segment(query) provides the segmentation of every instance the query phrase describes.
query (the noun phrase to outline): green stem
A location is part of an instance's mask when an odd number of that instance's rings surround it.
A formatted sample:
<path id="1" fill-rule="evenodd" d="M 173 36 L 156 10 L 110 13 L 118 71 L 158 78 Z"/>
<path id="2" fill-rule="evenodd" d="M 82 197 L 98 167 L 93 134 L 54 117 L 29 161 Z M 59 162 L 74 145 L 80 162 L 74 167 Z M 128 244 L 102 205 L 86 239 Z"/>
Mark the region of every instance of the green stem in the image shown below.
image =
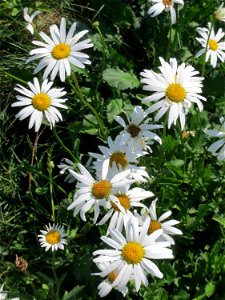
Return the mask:
<path id="1" fill-rule="evenodd" d="M 97 23 L 96 28 L 96 29 L 99 34 L 103 49 L 102 53 L 103 53 L 101 64 L 101 72 L 98 77 L 98 80 L 96 84 L 95 93 L 97 93 L 98 88 L 100 84 L 102 76 L 101 76 L 103 73 L 105 67 L 106 57 L 106 44 L 104 38 L 98 25 Z"/>
<path id="2" fill-rule="evenodd" d="M 27 82 L 16 76 L 9 73 L 5 71 L 3 72 L 9 77 L 25 85 L 27 85 Z"/>
<path id="3" fill-rule="evenodd" d="M 203 59 L 202 74 L 201 72 L 202 77 L 204 77 L 205 71 L 206 60 L 206 56 L 208 48 L 208 45 L 212 29 L 213 29 L 215 19 L 213 18 L 215 17 L 212 17 L 211 26 L 210 26 L 207 40 L 204 53 L 203 55 Z"/>
<path id="4" fill-rule="evenodd" d="M 170 18 L 169 36 L 169 39 L 167 49 L 166 56 L 166 60 L 168 60 L 170 51 L 171 43 L 172 45 L 172 39 L 171 41 L 172 37 L 172 22 Z"/>
<path id="5" fill-rule="evenodd" d="M 48 164 L 49 180 L 49 186 L 50 198 L 51 202 L 52 214 L 52 221 L 55 222 L 55 208 L 53 196 L 53 184 L 52 171 L 52 167 L 51 165 L 52 163 L 50 159 L 50 153 L 49 155 Z"/>
<path id="6" fill-rule="evenodd" d="M 56 296 L 55 300 L 59 300 L 61 298 L 59 298 L 60 282 L 57 276 L 55 268 L 55 251 L 53 251 L 52 260 L 52 269 L 53 273 L 56 283 Z"/>

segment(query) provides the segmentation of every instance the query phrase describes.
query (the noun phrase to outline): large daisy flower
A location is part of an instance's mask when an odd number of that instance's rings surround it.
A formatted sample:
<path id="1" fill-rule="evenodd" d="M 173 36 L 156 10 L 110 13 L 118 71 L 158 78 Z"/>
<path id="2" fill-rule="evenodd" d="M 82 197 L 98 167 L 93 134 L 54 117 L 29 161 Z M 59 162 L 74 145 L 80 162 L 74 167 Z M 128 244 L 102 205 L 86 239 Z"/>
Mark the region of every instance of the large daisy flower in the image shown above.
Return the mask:
<path id="1" fill-rule="evenodd" d="M 85 64 L 90 64 L 89 56 L 81 52 L 81 50 L 92 47 L 93 45 L 89 38 L 82 41 L 79 40 L 88 32 L 88 30 L 84 30 L 74 35 L 77 23 L 73 23 L 68 33 L 66 35 L 66 22 L 65 18 L 61 18 L 60 29 L 55 24 L 50 26 L 50 30 L 51 38 L 43 32 L 39 33 L 44 42 L 40 41 L 33 41 L 33 45 L 34 44 L 41 47 L 36 49 L 35 49 L 30 52 L 31 57 L 27 61 L 27 63 L 37 59 L 41 59 L 38 65 L 34 71 L 36 73 L 45 68 L 43 76 L 44 80 L 51 72 L 51 80 L 54 80 L 58 72 L 60 77 L 61 81 L 65 81 L 65 77 L 71 74 L 71 68 L 70 64 L 74 65 L 79 68 L 85 68 Z"/>
<path id="2" fill-rule="evenodd" d="M 48 251 L 50 248 L 52 251 L 56 251 L 59 249 L 64 250 L 64 245 L 68 243 L 67 242 L 65 238 L 66 235 L 63 226 L 56 224 L 50 225 L 50 224 L 45 226 L 46 230 L 40 230 L 41 234 L 38 235 L 41 247 L 45 247 L 45 251 Z"/>
<path id="3" fill-rule="evenodd" d="M 221 28 L 220 27 L 216 34 L 214 30 L 212 27 L 210 35 L 209 40 L 208 39 L 211 23 L 208 23 L 208 28 L 197 28 L 197 31 L 201 37 L 200 38 L 196 38 L 201 44 L 203 48 L 196 55 L 196 57 L 198 57 L 205 53 L 206 46 L 207 45 L 207 47 L 206 58 L 205 56 L 206 63 L 210 58 L 210 64 L 211 64 L 213 68 L 215 68 L 217 64 L 217 59 L 221 60 L 223 63 L 225 59 L 225 51 L 224 53 L 225 47 L 225 42 L 220 42 L 220 41 L 224 36 L 225 34 Z M 208 46 L 207 44 L 207 40 L 208 42 Z"/>
<path id="4" fill-rule="evenodd" d="M 171 235 L 182 235 L 182 231 L 174 227 L 174 225 L 176 225 L 180 223 L 179 221 L 175 220 L 170 220 L 163 222 L 166 219 L 170 216 L 171 216 L 172 212 L 170 210 L 164 213 L 158 218 L 157 217 L 156 208 L 156 204 L 157 200 L 153 200 L 148 210 L 144 209 L 142 211 L 142 215 L 145 219 L 147 217 L 145 216 L 150 216 L 150 225 L 148 230 L 148 234 L 152 234 L 152 233 L 157 230 L 162 228 L 163 232 L 159 239 L 164 240 L 170 242 L 174 246 L 175 242 Z"/>
<path id="5" fill-rule="evenodd" d="M 181 130 L 183 130 L 185 125 L 185 116 L 193 103 L 196 103 L 200 111 L 204 110 L 201 100 L 206 101 L 206 98 L 201 95 L 202 91 L 202 77 L 198 77 L 199 72 L 195 70 L 192 66 L 186 66 L 183 62 L 179 67 L 175 58 L 170 59 L 169 63 L 165 62 L 163 58 L 160 57 L 161 66 L 159 68 L 161 75 L 151 70 L 144 70 L 141 74 L 144 78 L 140 81 L 146 85 L 142 88 L 155 93 L 143 99 L 143 103 L 149 103 L 155 101 L 156 103 L 147 109 L 147 113 L 151 113 L 159 109 L 159 110 L 155 117 L 156 122 L 169 110 L 168 121 L 168 128 L 170 128 L 172 123 L 176 124 L 178 117 L 181 125 Z"/>
<path id="6" fill-rule="evenodd" d="M 94 206 L 94 218 L 93 222 L 96 223 L 100 210 L 100 206 L 107 207 L 107 202 L 111 201 L 116 204 L 119 204 L 117 197 L 115 197 L 113 192 L 115 188 L 128 185 L 129 186 L 133 181 L 126 179 L 131 171 L 127 170 L 118 173 L 112 177 L 109 171 L 109 161 L 105 161 L 102 166 L 102 171 L 98 179 L 94 179 L 87 169 L 80 164 L 76 164 L 80 171 L 80 174 L 70 169 L 69 171 L 78 181 L 77 186 L 77 191 L 74 196 L 72 204 L 68 207 L 68 211 L 75 208 L 73 215 L 76 216 L 80 212 L 81 220 L 86 221 L 85 213 L 89 210 Z"/>
<path id="7" fill-rule="evenodd" d="M 149 15 L 150 13 L 151 17 L 154 17 L 160 14 L 164 11 L 169 11 L 170 13 L 171 18 L 171 22 L 172 24 L 176 23 L 176 12 L 173 6 L 175 5 L 173 4 L 179 4 L 184 5 L 184 4 L 183 0 L 153 0 L 151 1 L 155 4 L 153 6 L 149 8 L 148 13 Z"/>
<path id="8" fill-rule="evenodd" d="M 205 133 L 213 137 L 215 137 L 220 138 L 220 139 L 212 144 L 208 149 L 212 154 L 212 155 L 217 157 L 217 159 L 221 161 L 225 159 L 225 118 L 221 116 L 220 121 L 221 125 L 219 130 L 205 130 Z"/>
<path id="9" fill-rule="evenodd" d="M 155 125 L 149 124 L 150 119 L 146 119 L 146 118 L 148 114 L 143 110 L 141 106 L 136 106 L 133 111 L 131 115 L 126 115 L 128 123 L 128 125 L 124 120 L 124 119 L 119 116 L 115 116 L 114 118 L 124 129 L 124 130 L 120 132 L 120 135 L 124 137 L 127 141 L 128 146 L 130 149 L 134 149 L 135 151 L 140 152 L 144 150 L 148 150 L 152 151 L 149 145 L 153 144 L 153 140 L 154 140 L 160 143 L 162 142 L 160 137 L 154 133 L 149 130 L 156 129 L 158 129 L 164 127 L 161 125 Z"/>
<path id="10" fill-rule="evenodd" d="M 25 7 L 23 11 L 24 15 L 25 22 L 26 21 L 28 24 L 27 23 L 26 28 L 33 36 L 34 32 L 34 25 L 33 20 L 37 15 L 41 13 L 41 11 L 36 11 L 31 15 L 32 16 L 28 15 L 28 7 Z"/>
<path id="11" fill-rule="evenodd" d="M 95 251 L 93 254 L 99 256 L 93 259 L 94 263 L 108 262 L 112 263 L 104 269 L 100 274 L 103 278 L 111 272 L 118 268 L 121 270 L 112 284 L 112 287 L 120 288 L 127 285 L 128 281 L 132 278 L 134 280 L 136 291 L 138 291 L 142 282 L 146 287 L 148 283 L 146 274 L 148 273 L 159 278 L 163 278 L 163 275 L 155 264 L 150 259 L 168 259 L 173 258 L 172 250 L 168 248 L 171 244 L 168 242 L 158 242 L 156 241 L 162 233 L 161 228 L 150 235 L 147 234 L 150 222 L 150 218 L 147 218 L 140 230 L 137 218 L 130 218 L 126 224 L 125 229 L 125 237 L 121 232 L 114 228 L 110 230 L 111 237 L 102 236 L 101 239 L 109 246 L 114 249 L 104 249 Z"/>
<path id="12" fill-rule="evenodd" d="M 30 119 L 28 127 L 29 129 L 35 126 L 36 133 L 39 130 L 43 120 L 43 117 L 45 117 L 49 123 L 51 128 L 55 125 L 56 122 L 62 120 L 62 116 L 57 108 L 67 108 L 63 103 L 65 103 L 67 99 L 63 98 L 60 98 L 67 94 L 63 89 L 51 88 L 54 82 L 48 82 L 48 79 L 44 80 L 42 84 L 40 84 L 37 78 L 33 78 L 33 82 L 28 82 L 29 90 L 18 83 L 16 88 L 14 89 L 21 94 L 16 96 L 18 101 L 13 103 L 11 106 L 14 107 L 18 107 L 25 106 L 16 116 L 20 121 L 30 116 Z"/>
<path id="13" fill-rule="evenodd" d="M 119 171 L 128 170 L 132 171 L 130 173 L 130 177 L 136 180 L 141 182 L 145 182 L 149 177 L 148 173 L 145 171 L 145 167 L 141 167 L 137 166 L 138 158 L 146 154 L 146 152 L 141 150 L 142 151 L 136 151 L 131 143 L 127 143 L 127 139 L 130 138 L 126 136 L 118 135 L 113 142 L 112 137 L 108 137 L 108 147 L 104 146 L 98 146 L 102 154 L 94 153 L 89 153 L 90 157 L 91 156 L 97 159 L 93 163 L 94 167 L 97 173 L 101 172 L 102 167 L 102 163 L 109 158 L 109 165 L 110 169 L 115 175 Z"/>
<path id="14" fill-rule="evenodd" d="M 110 229 L 112 228 L 116 228 L 117 230 L 121 231 L 124 223 L 124 218 L 128 218 L 127 219 L 134 216 L 132 212 L 132 209 L 140 207 L 142 208 L 146 208 L 146 207 L 141 201 L 147 198 L 153 197 L 154 195 L 153 193 L 149 191 L 145 191 L 144 189 L 136 187 L 137 188 L 130 189 L 127 187 L 123 188 L 123 187 L 118 189 L 118 191 L 113 195 L 118 198 L 119 202 L 119 205 L 112 202 L 110 204 L 110 208 L 106 214 L 102 219 L 97 225 L 101 225 L 105 224 L 110 218 L 110 222 L 108 228 L 107 234 L 108 234 Z"/>

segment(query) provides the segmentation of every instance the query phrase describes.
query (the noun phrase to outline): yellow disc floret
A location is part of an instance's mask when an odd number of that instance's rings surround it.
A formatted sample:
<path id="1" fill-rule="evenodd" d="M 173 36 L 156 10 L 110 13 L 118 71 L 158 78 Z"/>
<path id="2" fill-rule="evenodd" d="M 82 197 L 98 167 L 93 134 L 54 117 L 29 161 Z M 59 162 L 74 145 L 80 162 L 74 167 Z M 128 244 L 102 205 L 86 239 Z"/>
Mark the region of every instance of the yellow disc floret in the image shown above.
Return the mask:
<path id="1" fill-rule="evenodd" d="M 173 4 L 173 0 L 164 0 L 162 1 L 165 6 L 169 6 Z"/>
<path id="2" fill-rule="evenodd" d="M 154 220 L 150 222 L 150 225 L 148 230 L 148 234 L 150 234 L 159 229 L 161 229 L 161 225 L 158 221 Z"/>
<path id="3" fill-rule="evenodd" d="M 178 103 L 183 101 L 186 96 L 186 91 L 182 85 L 177 83 L 174 83 L 170 84 L 166 91 L 166 95 L 167 97 L 170 101 Z"/>
<path id="4" fill-rule="evenodd" d="M 125 244 L 122 250 L 122 255 L 125 261 L 129 264 L 136 264 L 140 263 L 144 256 L 144 250 L 143 246 L 139 243 L 135 242 L 127 242 L 129 243 Z"/>
<path id="5" fill-rule="evenodd" d="M 127 128 L 127 131 L 131 136 L 133 138 L 137 137 L 141 130 L 138 126 L 134 124 L 130 124 Z"/>
<path id="6" fill-rule="evenodd" d="M 130 201 L 129 197 L 125 194 L 119 194 L 115 195 L 118 199 L 121 205 L 125 210 L 129 210 L 130 208 Z M 120 210 L 117 205 L 112 202 L 111 201 L 111 205 L 114 210 L 119 211 L 120 211 Z"/>
<path id="7" fill-rule="evenodd" d="M 41 93 L 37 94 L 32 98 L 32 104 L 34 108 L 40 111 L 44 111 L 45 110 L 51 105 L 51 101 L 50 97 L 47 94 Z"/>
<path id="8" fill-rule="evenodd" d="M 69 45 L 62 43 L 61 43 L 57 45 L 52 49 L 52 56 L 57 60 L 63 59 L 68 57 L 70 53 L 71 49 Z"/>
<path id="9" fill-rule="evenodd" d="M 117 274 L 113 271 L 109 273 L 107 277 L 110 282 L 113 283 L 117 276 Z"/>
<path id="10" fill-rule="evenodd" d="M 218 44 L 214 39 L 210 39 L 208 45 L 209 43 L 209 48 L 214 51 L 217 51 L 218 49 Z"/>
<path id="11" fill-rule="evenodd" d="M 58 231 L 54 230 L 50 230 L 46 235 L 46 240 L 49 244 L 54 245 L 60 242 L 61 236 L 61 235 Z"/>
<path id="12" fill-rule="evenodd" d="M 110 159 L 110 167 L 112 167 L 114 161 L 117 167 L 122 166 L 123 169 L 125 169 L 127 165 L 127 161 L 125 153 L 121 152 L 115 152 L 111 154 Z"/>
<path id="13" fill-rule="evenodd" d="M 95 198 L 100 199 L 106 198 L 110 195 L 111 189 L 112 188 L 111 183 L 107 180 L 102 180 L 93 184 L 92 189 L 92 194 Z"/>

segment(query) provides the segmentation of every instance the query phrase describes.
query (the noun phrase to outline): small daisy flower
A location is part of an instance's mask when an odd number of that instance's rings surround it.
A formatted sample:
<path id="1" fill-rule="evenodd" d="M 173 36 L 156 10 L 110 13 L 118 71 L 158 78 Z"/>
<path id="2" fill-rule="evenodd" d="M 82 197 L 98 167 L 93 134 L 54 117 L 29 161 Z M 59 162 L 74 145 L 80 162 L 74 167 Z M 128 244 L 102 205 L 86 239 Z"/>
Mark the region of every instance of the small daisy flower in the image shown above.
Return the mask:
<path id="1" fill-rule="evenodd" d="M 41 11 L 36 11 L 31 15 L 32 16 L 28 15 L 28 7 L 25 7 L 23 11 L 24 15 L 24 18 L 27 23 L 28 23 L 26 27 L 26 28 L 33 36 L 34 32 L 34 25 L 33 20 L 37 15 L 41 13 Z"/>
<path id="2" fill-rule="evenodd" d="M 116 204 L 113 202 L 110 203 L 110 208 L 106 214 L 102 219 L 97 225 L 101 225 L 105 224 L 110 218 L 110 222 L 108 227 L 107 236 L 111 228 L 115 228 L 120 231 L 121 231 L 124 223 L 124 218 L 130 219 L 129 218 L 134 216 L 132 212 L 132 209 L 139 207 L 146 208 L 146 207 L 141 201 L 148 198 L 152 197 L 155 195 L 153 193 L 149 191 L 145 191 L 144 189 L 136 187 L 137 188 L 130 189 L 128 187 L 124 188 L 119 188 L 117 192 L 113 195 L 118 198 L 118 203 Z"/>
<path id="3" fill-rule="evenodd" d="M 5 300 L 7 296 L 7 293 L 3 291 L 4 284 L 3 283 L 0 287 L 0 300 Z"/>
<path id="4" fill-rule="evenodd" d="M 68 211 L 75 208 L 73 215 L 76 216 L 80 211 L 80 216 L 83 221 L 86 221 L 85 213 L 90 210 L 93 205 L 94 207 L 94 218 L 93 222 L 96 223 L 100 210 L 100 206 L 106 207 L 108 201 L 116 202 L 117 204 L 118 200 L 113 194 L 114 189 L 118 187 L 129 185 L 134 182 L 127 178 L 130 172 L 131 171 L 127 170 L 118 173 L 112 177 L 109 171 L 109 160 L 106 160 L 102 166 L 102 171 L 100 175 L 96 181 L 92 176 L 86 168 L 80 164 L 76 164 L 80 171 L 80 174 L 70 169 L 69 168 L 69 172 L 78 180 L 77 187 L 77 191 L 74 196 L 72 204 L 68 207 Z"/>
<path id="5" fill-rule="evenodd" d="M 139 229 L 137 218 L 130 218 L 126 224 L 125 229 L 125 237 L 121 232 L 114 228 L 110 230 L 110 237 L 102 236 L 100 239 L 113 249 L 104 249 L 95 251 L 93 255 L 97 257 L 92 260 L 96 263 L 110 262 L 110 265 L 105 268 L 100 274 L 103 278 L 119 267 L 120 271 L 111 286 L 119 288 L 126 286 L 131 277 L 134 281 L 137 292 L 139 290 L 142 283 L 146 286 L 148 285 L 147 275 L 148 273 L 159 278 L 163 278 L 163 275 L 155 264 L 150 259 L 168 259 L 173 258 L 172 250 L 168 248 L 171 244 L 167 242 L 158 242 L 156 241 L 162 233 L 161 228 L 148 236 L 147 233 L 150 223 L 150 218 L 147 218 L 142 227 Z"/>
<path id="6" fill-rule="evenodd" d="M 60 174 L 68 173 L 67 174 L 67 175 L 65 179 L 68 183 L 71 183 L 75 181 L 76 179 L 70 174 L 69 169 L 74 170 L 74 166 L 75 166 L 74 162 L 73 162 L 70 160 L 66 158 L 63 158 L 60 163 L 61 164 L 57 165 L 60 170 Z"/>
<path id="7" fill-rule="evenodd" d="M 212 144 L 208 149 L 212 154 L 212 155 L 217 157 L 217 159 L 221 161 L 225 159 L 225 118 L 221 116 L 220 121 L 221 125 L 219 130 L 205 130 L 205 133 L 211 136 L 220 138 L 220 139 Z"/>
<path id="8" fill-rule="evenodd" d="M 115 116 L 114 118 L 124 129 L 120 134 L 123 138 L 127 140 L 127 142 L 129 149 L 133 149 L 138 152 L 139 151 L 140 152 L 144 150 L 148 150 L 152 151 L 149 145 L 153 144 L 154 140 L 160 143 L 161 144 L 162 142 L 160 137 L 154 133 L 149 130 L 156 129 L 158 129 L 164 127 L 161 125 L 155 125 L 149 124 L 150 119 L 144 119 L 146 118 L 148 114 L 143 110 L 141 106 L 136 106 L 130 116 L 126 115 L 128 123 L 128 124 L 119 116 Z"/>
<path id="9" fill-rule="evenodd" d="M 171 19 L 171 23 L 174 24 L 176 23 L 176 12 L 174 8 L 174 4 L 179 4 L 184 5 L 184 4 L 183 0 L 153 0 L 151 1 L 155 4 L 153 6 L 149 8 L 148 13 L 149 15 L 150 13 L 151 17 L 154 17 L 160 14 L 164 11 L 166 12 L 169 11 L 170 13 Z"/>
<path id="10" fill-rule="evenodd" d="M 20 121 L 30 116 L 30 119 L 28 128 L 31 129 L 34 125 L 36 133 L 39 130 L 43 120 L 43 117 L 45 117 L 49 123 L 51 130 L 57 121 L 62 120 L 62 116 L 57 108 L 62 108 L 67 109 L 67 107 L 61 103 L 65 103 L 67 99 L 61 97 L 65 96 L 66 92 L 62 89 L 55 88 L 51 88 L 54 82 L 48 82 L 48 79 L 44 80 L 42 84 L 40 84 L 37 78 L 33 78 L 33 82 L 28 82 L 29 89 L 24 87 L 19 84 L 14 89 L 22 95 L 16 95 L 17 101 L 10 106 L 14 107 L 18 107 L 25 106 L 16 116 Z"/>
<path id="11" fill-rule="evenodd" d="M 149 176 L 147 172 L 145 171 L 145 167 L 140 167 L 136 165 L 138 162 L 138 158 L 139 158 L 147 153 L 141 150 L 136 152 L 132 144 L 127 142 L 128 137 L 126 136 L 118 135 L 113 142 L 112 137 L 108 137 L 108 147 L 102 146 L 98 146 L 102 154 L 94 153 L 89 153 L 90 157 L 91 156 L 97 159 L 93 163 L 94 167 L 97 173 L 101 172 L 102 164 L 105 160 L 109 159 L 109 166 L 111 171 L 115 174 L 119 171 L 130 170 L 130 177 L 140 182 L 146 182 Z"/>
<path id="12" fill-rule="evenodd" d="M 206 56 L 205 61 L 206 59 L 206 63 L 210 58 L 210 63 L 214 69 L 216 67 L 218 59 L 224 62 L 225 58 L 225 51 L 224 53 L 225 47 L 225 42 L 220 42 L 220 41 L 224 36 L 225 34 L 221 28 L 220 27 L 216 34 L 214 30 L 212 27 L 210 35 L 209 40 L 208 39 L 211 23 L 208 23 L 208 28 L 197 28 L 197 31 L 201 37 L 200 38 L 196 38 L 198 42 L 200 42 L 203 48 L 196 55 L 196 57 L 198 57 L 205 53 L 206 46 L 208 40 Z"/>
<path id="13" fill-rule="evenodd" d="M 225 10 L 224 6 L 223 8 L 224 4 L 223 2 L 219 7 L 214 13 L 214 16 L 217 20 L 225 22 Z"/>
<path id="14" fill-rule="evenodd" d="M 45 226 L 46 230 L 40 230 L 41 234 L 38 235 L 41 247 L 45 247 L 45 251 L 48 251 L 50 248 L 52 251 L 56 251 L 59 249 L 64 250 L 64 245 L 68 243 L 67 242 L 65 238 L 66 235 L 63 226 L 56 224 L 50 225 L 50 224 Z"/>
<path id="15" fill-rule="evenodd" d="M 151 113 L 159 109 L 158 113 L 156 114 L 155 119 L 157 121 L 168 111 L 168 127 L 170 129 L 172 122 L 175 126 L 178 118 L 179 118 L 181 126 L 181 130 L 183 130 L 185 125 L 185 117 L 192 103 L 196 103 L 200 111 L 204 110 L 201 100 L 206 101 L 206 98 L 201 95 L 202 91 L 202 77 L 198 77 L 199 72 L 195 70 L 192 66 L 186 66 L 183 62 L 179 67 L 175 58 L 170 59 L 169 63 L 165 62 L 163 58 L 160 57 L 161 66 L 159 68 L 161 75 L 151 70 L 144 70 L 141 74 L 144 78 L 140 81 L 145 84 L 142 89 L 154 92 L 152 95 L 143 99 L 143 103 L 149 103 L 156 100 L 156 103 L 147 109 L 147 113 Z"/>
<path id="16" fill-rule="evenodd" d="M 162 229 L 163 231 L 162 235 L 158 239 L 163 240 L 170 242 L 174 246 L 175 242 L 171 235 L 182 235 L 182 231 L 174 227 L 174 225 L 176 225 L 180 223 L 179 221 L 175 220 L 171 220 L 164 222 L 163 221 L 169 217 L 172 213 L 170 210 L 161 215 L 158 219 L 157 217 L 156 210 L 156 204 L 157 200 L 153 200 L 147 212 L 144 208 L 143 216 L 146 218 L 146 216 L 150 216 L 151 222 L 150 220 L 150 225 L 148 229 L 148 234 L 152 234 L 155 230 Z"/>
<path id="17" fill-rule="evenodd" d="M 119 272 L 119 269 L 117 268 L 109 273 L 103 281 L 99 284 L 98 289 L 98 294 L 100 297 L 104 297 L 108 295 L 111 291 L 113 289 L 112 284 L 115 280 Z M 96 264 L 99 269 L 99 270 L 103 271 L 104 269 L 110 265 L 110 263 L 108 262 L 102 262 Z M 118 288 L 116 287 L 114 288 L 118 290 L 118 291 L 122 293 L 124 298 L 128 291 L 128 289 L 126 286 Z M 91 275 L 101 275 L 101 273 L 94 273 Z"/>
<path id="18" fill-rule="evenodd" d="M 85 68 L 85 64 L 90 64 L 89 56 L 81 52 L 81 50 L 89 48 L 93 46 L 90 39 L 80 40 L 89 30 L 84 30 L 74 35 L 77 23 L 75 21 L 72 25 L 68 33 L 66 35 L 66 22 L 65 18 L 61 18 L 60 28 L 55 25 L 51 25 L 50 30 L 51 38 L 43 32 L 39 33 L 44 42 L 40 41 L 33 41 L 33 45 L 34 44 L 41 47 L 36 49 L 35 49 L 30 52 L 31 57 L 27 61 L 27 63 L 37 59 L 41 59 L 38 65 L 34 71 L 36 73 L 45 68 L 43 79 L 46 79 L 51 72 L 51 80 L 53 81 L 58 73 L 62 82 L 64 82 L 67 75 L 70 76 L 71 72 L 71 64 L 79 68 Z"/>

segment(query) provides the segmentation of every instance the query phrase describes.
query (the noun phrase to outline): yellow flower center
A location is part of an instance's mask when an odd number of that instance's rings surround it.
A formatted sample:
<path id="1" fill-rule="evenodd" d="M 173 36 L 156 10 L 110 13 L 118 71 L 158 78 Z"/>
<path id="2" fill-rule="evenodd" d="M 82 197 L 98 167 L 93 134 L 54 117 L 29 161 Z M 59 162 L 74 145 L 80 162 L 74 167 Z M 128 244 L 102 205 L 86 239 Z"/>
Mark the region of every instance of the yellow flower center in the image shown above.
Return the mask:
<path id="1" fill-rule="evenodd" d="M 178 103 L 178 102 L 182 102 L 186 96 L 186 91 L 183 87 L 182 85 L 175 83 L 171 83 L 173 84 L 170 84 L 166 91 L 166 95 L 170 101 Z"/>
<path id="2" fill-rule="evenodd" d="M 218 50 L 218 44 L 214 39 L 210 39 L 208 45 L 209 43 L 209 48 L 214 51 Z"/>
<path id="3" fill-rule="evenodd" d="M 158 221 L 154 220 L 150 222 L 150 225 L 148 230 L 148 234 L 151 234 L 155 231 L 159 229 L 161 229 L 161 225 Z"/>
<path id="4" fill-rule="evenodd" d="M 64 59 L 62 58 L 67 58 L 69 56 L 71 49 L 69 45 L 62 43 L 61 43 L 57 45 L 52 49 L 52 56 L 57 60 Z"/>
<path id="5" fill-rule="evenodd" d="M 113 271 L 109 273 L 107 277 L 110 282 L 113 283 L 117 276 L 117 274 Z"/>
<path id="6" fill-rule="evenodd" d="M 50 230 L 46 235 L 46 240 L 49 244 L 53 245 L 59 243 L 61 238 L 61 236 L 59 232 L 54 230 Z"/>
<path id="7" fill-rule="evenodd" d="M 121 205 L 125 210 L 129 210 L 130 208 L 130 201 L 129 197 L 125 194 L 119 194 L 115 195 L 118 199 Z M 114 210 L 119 211 L 120 211 L 120 210 L 117 205 L 112 202 L 111 201 L 111 205 Z"/>
<path id="8" fill-rule="evenodd" d="M 137 137 L 141 130 L 137 125 L 133 124 L 132 124 L 128 126 L 127 131 L 131 136 L 133 138 Z"/>
<path id="9" fill-rule="evenodd" d="M 173 1 L 174 0 L 164 0 L 162 1 L 165 6 L 169 6 L 172 5 Z"/>
<path id="10" fill-rule="evenodd" d="M 106 180 L 102 180 L 93 184 L 92 189 L 92 194 L 95 198 L 100 199 L 106 198 L 110 195 L 111 189 L 112 187 L 110 182 Z"/>
<path id="11" fill-rule="evenodd" d="M 40 111 L 44 111 L 45 110 L 51 105 L 51 101 L 50 97 L 46 94 L 42 93 L 38 94 L 36 94 L 32 99 L 32 104 L 34 108 Z"/>
<path id="12" fill-rule="evenodd" d="M 142 259 L 144 256 L 144 250 L 143 246 L 139 243 L 135 242 L 127 242 L 129 243 L 125 244 L 122 250 L 122 255 L 125 261 L 129 264 L 136 264 L 140 263 Z"/>
<path id="13" fill-rule="evenodd" d="M 114 152 L 110 157 L 110 166 L 111 168 L 114 161 L 117 167 L 119 167 L 120 164 L 124 170 L 125 169 L 127 165 L 127 161 L 125 153 L 121 152 Z"/>

